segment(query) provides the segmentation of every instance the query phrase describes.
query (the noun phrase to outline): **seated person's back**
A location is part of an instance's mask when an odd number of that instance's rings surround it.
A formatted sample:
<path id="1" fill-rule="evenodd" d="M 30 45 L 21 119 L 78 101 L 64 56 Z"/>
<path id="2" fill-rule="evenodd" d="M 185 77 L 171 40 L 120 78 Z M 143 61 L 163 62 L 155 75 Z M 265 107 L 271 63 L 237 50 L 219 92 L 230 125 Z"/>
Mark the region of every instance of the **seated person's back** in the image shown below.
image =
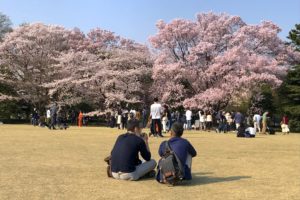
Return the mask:
<path id="1" fill-rule="evenodd" d="M 139 160 L 139 152 L 141 152 L 141 156 L 145 159 L 143 160 L 149 161 L 151 157 L 151 153 L 147 150 L 146 145 L 142 138 L 141 138 L 134 134 L 130 133 L 126 133 L 119 136 L 111 153 L 112 157 L 112 172 L 127 172 L 129 173 L 134 171 L 136 166 L 140 164 L 141 164 L 141 160 Z"/>
<path id="2" fill-rule="evenodd" d="M 191 170 L 191 165 L 192 157 L 195 157 L 197 153 L 193 146 L 191 145 L 189 141 L 181 137 L 183 133 L 183 125 L 180 123 L 176 122 L 172 125 L 171 129 L 170 134 L 171 132 L 171 137 L 169 140 L 169 144 L 171 148 L 175 153 L 181 162 L 183 166 L 184 170 L 184 180 L 190 180 L 192 179 Z M 164 155 L 166 148 L 166 144 L 167 140 L 161 143 L 158 154 L 162 157 Z M 161 182 L 162 177 L 160 173 L 158 173 L 157 176 L 157 181 Z"/>
<path id="3" fill-rule="evenodd" d="M 143 138 L 139 135 L 141 131 L 140 124 L 137 120 L 130 120 L 127 125 L 128 129 L 128 133 L 120 135 L 117 140 L 115 144 L 111 153 L 111 167 L 112 175 L 115 179 L 130 180 L 137 180 L 143 176 L 150 172 L 155 168 L 156 164 L 155 160 L 151 160 L 151 154 L 149 148 L 147 135 L 143 135 Z M 139 158 L 139 152 L 142 157 L 146 162 L 142 163 L 142 162 Z"/>

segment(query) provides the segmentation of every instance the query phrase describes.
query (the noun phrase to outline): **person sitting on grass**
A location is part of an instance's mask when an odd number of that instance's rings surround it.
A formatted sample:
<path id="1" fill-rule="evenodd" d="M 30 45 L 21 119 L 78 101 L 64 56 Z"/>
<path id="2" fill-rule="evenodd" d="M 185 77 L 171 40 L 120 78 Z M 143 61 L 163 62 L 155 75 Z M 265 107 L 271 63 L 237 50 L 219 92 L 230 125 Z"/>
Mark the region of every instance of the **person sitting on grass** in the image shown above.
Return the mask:
<path id="1" fill-rule="evenodd" d="M 151 159 L 151 155 L 148 142 L 148 136 L 142 133 L 142 128 L 138 120 L 129 120 L 127 126 L 127 133 L 123 134 L 118 137 L 111 153 L 111 167 L 112 177 L 119 180 L 128 180 L 135 181 L 143 177 L 154 177 L 155 173 L 156 161 Z M 139 158 L 139 152 L 145 161 L 146 162 L 142 162 Z"/>
<path id="2" fill-rule="evenodd" d="M 244 123 L 243 123 L 239 124 L 239 125 L 236 132 L 238 138 L 239 137 L 245 137 L 246 128 L 245 127 Z"/>
<path id="3" fill-rule="evenodd" d="M 178 159 L 179 161 L 178 165 L 182 166 L 182 175 L 181 179 L 184 180 L 191 180 L 192 178 L 191 171 L 192 157 L 194 157 L 198 154 L 194 148 L 189 141 L 183 138 L 182 137 L 184 131 L 183 124 L 179 123 L 180 122 L 175 122 L 172 126 L 170 131 L 169 133 L 171 134 L 171 138 L 167 141 L 162 142 L 159 148 L 158 154 L 162 157 L 166 157 L 167 148 L 169 148 L 175 155 Z M 165 179 L 169 179 L 160 171 L 164 168 L 160 165 L 163 163 L 159 162 L 158 166 L 158 170 L 156 178 L 157 181 L 161 183 L 167 183 L 169 182 Z"/>
<path id="4" fill-rule="evenodd" d="M 245 129 L 245 137 L 252 138 L 254 138 L 256 135 L 256 129 L 253 127 L 249 127 Z"/>
<path id="5" fill-rule="evenodd" d="M 255 137 L 256 133 L 256 132 L 255 128 L 251 127 L 247 127 L 247 129 L 244 123 L 241 123 L 237 130 L 237 137 L 253 138 Z"/>

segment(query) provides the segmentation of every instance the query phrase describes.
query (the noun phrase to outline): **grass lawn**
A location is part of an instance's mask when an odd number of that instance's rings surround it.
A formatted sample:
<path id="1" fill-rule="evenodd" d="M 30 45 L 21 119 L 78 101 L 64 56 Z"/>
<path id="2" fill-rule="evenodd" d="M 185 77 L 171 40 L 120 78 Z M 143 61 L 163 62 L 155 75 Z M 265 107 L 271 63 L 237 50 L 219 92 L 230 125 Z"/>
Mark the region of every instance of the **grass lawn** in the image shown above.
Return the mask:
<path id="1" fill-rule="evenodd" d="M 27 200 L 42 199 L 66 199 L 71 200 L 78 199 L 82 200 L 93 199 L 159 199 L 228 200 L 248 199 L 259 200 L 300 200 L 300 134 L 260 136 L 252 139 L 236 138 L 234 134 L 222 134 L 198 132 L 194 131 L 184 133 L 184 137 L 189 139 L 198 152 L 198 156 L 193 159 L 193 180 L 191 184 L 182 186 L 168 187 L 157 183 L 154 179 L 143 180 L 135 182 L 122 181 L 106 178 L 106 164 L 103 160 L 110 152 L 116 138 L 122 131 L 115 129 L 95 127 L 82 128 L 72 127 L 65 131 L 61 130 L 51 131 L 45 128 L 34 127 L 27 125 L 0 125 L 0 199 L 23 199 Z M 167 138 L 150 138 L 149 142 L 153 157 L 157 160 L 158 156 L 157 152 L 159 144 Z"/>

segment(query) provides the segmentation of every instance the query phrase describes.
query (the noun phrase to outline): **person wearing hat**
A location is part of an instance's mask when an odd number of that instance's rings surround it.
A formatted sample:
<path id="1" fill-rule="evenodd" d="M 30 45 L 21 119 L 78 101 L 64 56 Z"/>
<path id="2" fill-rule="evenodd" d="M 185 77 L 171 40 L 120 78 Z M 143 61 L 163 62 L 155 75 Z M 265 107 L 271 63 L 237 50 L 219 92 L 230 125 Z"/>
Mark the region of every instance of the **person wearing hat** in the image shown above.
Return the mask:
<path id="1" fill-rule="evenodd" d="M 127 124 L 127 133 L 120 135 L 117 139 L 111 153 L 111 167 L 112 177 L 119 180 L 129 180 L 134 181 L 139 179 L 142 177 L 154 177 L 155 173 L 156 161 L 151 158 L 151 153 L 149 147 L 147 134 L 142 134 L 142 127 L 140 122 L 136 120 L 129 120 Z M 145 161 L 143 163 L 139 158 L 139 153 Z"/>

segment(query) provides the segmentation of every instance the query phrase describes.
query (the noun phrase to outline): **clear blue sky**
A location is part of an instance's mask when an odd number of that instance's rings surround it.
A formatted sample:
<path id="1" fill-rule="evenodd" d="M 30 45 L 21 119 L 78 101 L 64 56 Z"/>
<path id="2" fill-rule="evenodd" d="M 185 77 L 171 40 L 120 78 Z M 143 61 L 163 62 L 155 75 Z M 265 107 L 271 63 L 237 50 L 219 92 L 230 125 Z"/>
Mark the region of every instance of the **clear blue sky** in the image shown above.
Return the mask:
<path id="1" fill-rule="evenodd" d="M 110 30 L 122 36 L 130 38 L 143 43 L 147 41 L 148 37 L 156 32 L 155 24 L 160 18 L 168 22 L 175 18 L 195 19 L 195 13 L 212 11 L 215 12 L 225 12 L 234 15 L 239 15 L 246 23 L 253 24 L 257 24 L 263 20 L 270 20 L 274 22 L 282 28 L 280 35 L 281 39 L 285 39 L 289 31 L 296 23 L 300 23 L 300 0 L 0 0 L 0 11 L 9 16 L 15 26 L 25 22 L 41 22 L 62 25 L 68 28 L 77 27 L 86 32 L 93 28 L 98 27 Z"/>

